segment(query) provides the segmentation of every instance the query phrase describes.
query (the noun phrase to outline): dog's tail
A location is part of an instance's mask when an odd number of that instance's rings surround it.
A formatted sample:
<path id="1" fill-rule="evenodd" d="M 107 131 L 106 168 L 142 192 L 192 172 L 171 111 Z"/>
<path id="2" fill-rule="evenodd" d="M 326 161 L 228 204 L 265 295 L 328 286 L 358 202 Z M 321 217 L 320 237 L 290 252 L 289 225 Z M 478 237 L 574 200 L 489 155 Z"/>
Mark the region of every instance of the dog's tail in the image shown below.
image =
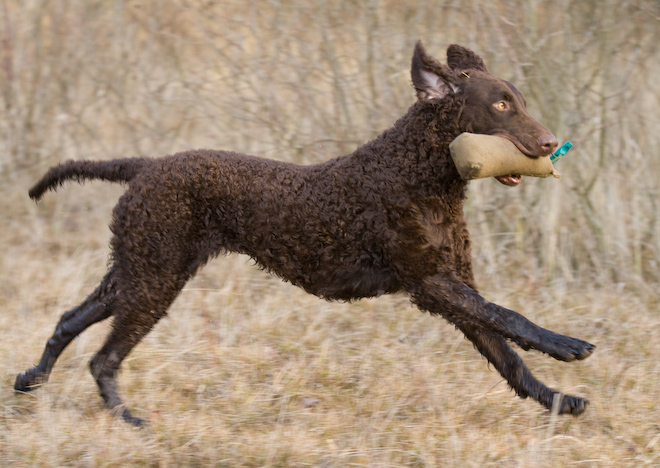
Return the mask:
<path id="1" fill-rule="evenodd" d="M 95 179 L 99 179 L 114 182 L 128 182 L 132 179 L 144 168 L 150 159 L 144 158 L 126 158 L 106 161 L 80 161 L 70 160 L 57 166 L 51 167 L 49 171 L 29 191 L 29 197 L 36 201 L 40 200 L 44 193 L 49 190 L 54 190 L 68 180 L 73 180 L 81 183 L 86 180 Z"/>

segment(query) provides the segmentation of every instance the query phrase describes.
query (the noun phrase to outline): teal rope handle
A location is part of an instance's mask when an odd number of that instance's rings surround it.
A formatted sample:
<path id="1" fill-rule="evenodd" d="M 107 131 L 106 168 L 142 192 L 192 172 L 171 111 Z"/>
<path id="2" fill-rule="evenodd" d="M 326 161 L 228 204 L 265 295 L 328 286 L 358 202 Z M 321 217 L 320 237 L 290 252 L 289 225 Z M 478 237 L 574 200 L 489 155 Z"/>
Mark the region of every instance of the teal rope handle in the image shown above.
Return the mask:
<path id="1" fill-rule="evenodd" d="M 553 165 L 571 149 L 573 145 L 570 141 L 568 141 L 553 153 L 550 155 L 550 159 Z"/>

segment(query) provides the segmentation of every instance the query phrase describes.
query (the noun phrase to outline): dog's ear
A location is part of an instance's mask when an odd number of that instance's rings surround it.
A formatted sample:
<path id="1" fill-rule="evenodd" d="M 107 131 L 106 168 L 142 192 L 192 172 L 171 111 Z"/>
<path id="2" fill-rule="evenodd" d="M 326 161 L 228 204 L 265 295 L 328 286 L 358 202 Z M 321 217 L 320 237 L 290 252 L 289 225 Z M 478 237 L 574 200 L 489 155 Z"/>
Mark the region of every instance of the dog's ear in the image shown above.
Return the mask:
<path id="1" fill-rule="evenodd" d="M 426 53 L 424 46 L 419 40 L 416 44 L 412 59 L 411 74 L 412 82 L 419 100 L 424 100 L 440 98 L 458 92 L 458 80 L 454 73 L 447 67 L 441 64 L 435 59 Z"/>
<path id="2" fill-rule="evenodd" d="M 484 71 L 482 72 L 487 72 L 486 66 L 481 58 L 471 50 L 456 44 L 451 44 L 447 50 L 447 61 L 448 65 L 452 70 L 456 71 L 471 70 L 469 69 Z"/>

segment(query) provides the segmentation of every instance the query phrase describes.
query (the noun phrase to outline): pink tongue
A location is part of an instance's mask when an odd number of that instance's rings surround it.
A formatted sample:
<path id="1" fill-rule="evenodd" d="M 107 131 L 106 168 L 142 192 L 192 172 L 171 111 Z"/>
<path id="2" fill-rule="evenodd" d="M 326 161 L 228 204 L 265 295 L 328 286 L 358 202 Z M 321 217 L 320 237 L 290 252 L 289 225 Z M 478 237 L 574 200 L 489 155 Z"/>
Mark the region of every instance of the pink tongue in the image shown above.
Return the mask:
<path id="1" fill-rule="evenodd" d="M 519 175 L 510 175 L 506 176 L 500 176 L 495 178 L 501 183 L 508 186 L 515 186 L 519 184 L 522 180 L 522 177 Z"/>

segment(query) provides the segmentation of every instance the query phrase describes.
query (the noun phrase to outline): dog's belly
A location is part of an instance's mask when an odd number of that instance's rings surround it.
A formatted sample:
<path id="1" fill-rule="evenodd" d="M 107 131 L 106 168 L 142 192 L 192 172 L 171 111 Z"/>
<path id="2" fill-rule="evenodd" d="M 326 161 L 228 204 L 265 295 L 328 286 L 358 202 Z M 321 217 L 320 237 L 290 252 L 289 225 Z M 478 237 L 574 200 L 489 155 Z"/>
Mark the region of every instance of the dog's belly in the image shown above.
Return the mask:
<path id="1" fill-rule="evenodd" d="M 308 292 L 330 300 L 341 300 L 346 301 L 350 300 L 377 296 L 398 291 L 400 287 L 393 274 L 384 269 L 364 268 L 346 269 L 329 272 L 325 269 L 321 274 L 313 275 L 311 281 L 303 280 L 298 285 Z"/>
<path id="2" fill-rule="evenodd" d="M 398 291 L 400 286 L 394 274 L 385 265 L 381 266 L 372 261 L 353 261 L 318 257 L 314 258 L 303 259 L 288 255 L 271 256 L 262 254 L 252 256 L 260 266 L 279 277 L 301 288 L 310 293 L 328 300 L 350 300 L 377 296 Z"/>

